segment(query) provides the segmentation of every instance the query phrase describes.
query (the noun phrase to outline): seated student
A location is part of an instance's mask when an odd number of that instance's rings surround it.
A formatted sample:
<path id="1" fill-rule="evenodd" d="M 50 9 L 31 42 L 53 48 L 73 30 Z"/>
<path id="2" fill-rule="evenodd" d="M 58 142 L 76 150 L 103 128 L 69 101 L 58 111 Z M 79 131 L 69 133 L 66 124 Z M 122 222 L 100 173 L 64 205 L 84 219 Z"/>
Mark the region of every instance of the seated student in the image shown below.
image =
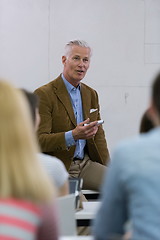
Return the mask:
<path id="1" fill-rule="evenodd" d="M 148 109 L 143 113 L 140 123 L 139 131 L 140 135 L 142 133 L 146 133 L 154 128 L 154 125 L 149 115 L 149 109 Z M 123 237 L 124 240 L 127 240 L 131 238 L 132 234 L 132 225 L 131 221 L 127 221 L 126 225 L 125 223 L 126 232 L 124 236 Z"/>
<path id="2" fill-rule="evenodd" d="M 43 166 L 44 166 L 52 180 L 55 184 L 58 189 L 58 195 L 60 196 L 68 194 L 69 192 L 68 177 L 69 175 L 65 168 L 65 167 L 62 161 L 61 161 L 55 157 L 51 156 L 41 153 L 38 154 L 38 155 L 41 162 Z M 35 131 L 37 131 L 40 121 L 39 109 L 38 104 L 39 104 L 38 97 L 38 96 L 26 90 L 22 89 L 22 90 L 26 97 L 28 101 L 31 112 L 34 125 L 35 129 Z"/>
<path id="3" fill-rule="evenodd" d="M 30 240 L 34 239 L 41 240 L 58 240 L 57 225 L 57 221 L 54 208 L 54 189 L 48 177 L 37 158 L 37 153 L 38 149 L 37 142 L 33 133 L 33 128 L 30 114 L 27 102 L 21 91 L 15 88 L 10 84 L 5 81 L 0 81 L 0 160 L 0 239 L 14 239 L 23 240 L 25 239 Z"/>
<path id="4" fill-rule="evenodd" d="M 103 184 L 102 203 L 98 211 L 94 222 L 93 231 L 96 240 L 105 240 L 114 236 L 123 235 L 124 233 L 124 223 L 129 219 L 132 224 L 132 235 L 131 239 L 142 240 L 160 240 L 160 230 L 159 226 L 160 220 L 160 186 L 159 182 L 160 170 L 160 74 L 158 74 L 153 83 L 152 88 L 152 102 L 149 111 L 150 116 L 155 126 L 152 130 L 144 134 L 140 134 L 132 139 L 123 142 L 113 151 L 111 165 L 108 171 Z"/>

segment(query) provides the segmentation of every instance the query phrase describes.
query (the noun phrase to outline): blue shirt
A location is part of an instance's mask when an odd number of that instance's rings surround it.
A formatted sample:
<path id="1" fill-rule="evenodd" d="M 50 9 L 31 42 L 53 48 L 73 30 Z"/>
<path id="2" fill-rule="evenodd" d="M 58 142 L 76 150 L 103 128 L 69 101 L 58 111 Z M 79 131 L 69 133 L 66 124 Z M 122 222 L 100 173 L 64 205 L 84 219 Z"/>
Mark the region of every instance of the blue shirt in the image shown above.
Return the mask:
<path id="1" fill-rule="evenodd" d="M 83 115 L 82 102 L 80 89 L 80 85 L 76 88 L 65 79 L 63 74 L 62 73 L 62 78 L 69 94 L 71 101 L 74 113 L 77 123 L 78 124 L 83 121 Z M 81 159 L 85 158 L 84 157 L 84 148 L 87 140 L 81 139 L 75 141 L 72 134 L 72 130 L 69 131 L 65 133 L 65 138 L 67 147 L 69 147 L 75 145 L 76 145 L 75 154 L 74 152 L 74 157 Z"/>
<path id="2" fill-rule="evenodd" d="M 155 128 L 149 132 L 127 140 L 118 145 L 114 151 L 111 158 L 112 160 L 111 165 L 107 171 L 102 190 L 102 203 L 95 219 L 93 233 L 96 237 L 97 240 L 105 240 L 115 234 L 124 234 L 124 225 L 127 220 L 130 219 L 132 224 L 132 239 L 141 240 L 160 240 L 160 128 Z"/>

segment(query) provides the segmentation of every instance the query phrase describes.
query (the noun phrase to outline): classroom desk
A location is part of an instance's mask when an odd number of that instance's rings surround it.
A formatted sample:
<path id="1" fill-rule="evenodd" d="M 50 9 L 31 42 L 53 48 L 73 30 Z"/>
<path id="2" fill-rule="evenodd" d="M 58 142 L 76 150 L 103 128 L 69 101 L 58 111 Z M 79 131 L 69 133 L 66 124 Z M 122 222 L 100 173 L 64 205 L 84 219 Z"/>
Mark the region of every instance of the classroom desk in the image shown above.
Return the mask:
<path id="1" fill-rule="evenodd" d="M 90 200 L 95 200 L 96 199 L 97 200 L 99 198 L 100 194 L 98 191 L 88 190 L 83 190 L 82 188 L 82 192 L 85 196 L 87 200 L 92 201 Z"/>
<path id="2" fill-rule="evenodd" d="M 98 209 L 100 205 L 100 202 L 98 201 L 92 201 L 94 202 L 88 201 L 90 202 L 83 202 L 83 209 L 78 211 L 75 213 L 75 217 L 77 222 L 77 226 L 88 226 L 90 225 L 90 221 L 94 218 Z"/>

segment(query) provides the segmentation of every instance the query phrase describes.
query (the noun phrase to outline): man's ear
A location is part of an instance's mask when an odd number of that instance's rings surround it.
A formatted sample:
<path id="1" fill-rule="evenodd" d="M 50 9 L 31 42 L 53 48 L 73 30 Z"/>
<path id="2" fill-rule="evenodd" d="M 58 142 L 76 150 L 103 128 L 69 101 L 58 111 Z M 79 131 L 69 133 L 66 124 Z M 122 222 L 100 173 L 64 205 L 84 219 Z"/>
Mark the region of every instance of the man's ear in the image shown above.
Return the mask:
<path id="1" fill-rule="evenodd" d="M 151 103 L 147 111 L 147 113 L 148 117 L 152 119 L 152 117 L 154 114 L 154 108 L 152 103 Z"/>
<path id="2" fill-rule="evenodd" d="M 153 103 L 151 103 L 149 109 L 148 107 L 148 111 L 146 112 L 148 112 L 148 116 L 151 120 L 155 126 L 158 126 L 160 121 L 159 116 L 155 107 Z"/>
<path id="3" fill-rule="evenodd" d="M 67 57 L 66 59 L 66 56 L 62 56 L 62 64 L 64 65 L 66 61 Z"/>

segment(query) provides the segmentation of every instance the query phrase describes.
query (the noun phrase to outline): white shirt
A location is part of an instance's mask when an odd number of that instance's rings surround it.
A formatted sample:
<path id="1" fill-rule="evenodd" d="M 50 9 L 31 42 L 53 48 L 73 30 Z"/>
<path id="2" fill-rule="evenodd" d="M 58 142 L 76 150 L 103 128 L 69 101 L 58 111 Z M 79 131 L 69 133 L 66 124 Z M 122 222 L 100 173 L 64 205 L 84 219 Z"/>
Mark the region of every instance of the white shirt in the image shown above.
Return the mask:
<path id="1" fill-rule="evenodd" d="M 61 187 L 67 180 L 69 176 L 69 175 L 62 161 L 57 158 L 53 156 L 47 155 L 42 153 L 38 153 L 38 156 L 42 164 L 45 168 L 48 174 L 51 178 L 51 181 L 52 179 L 56 186 L 57 187 Z"/>

